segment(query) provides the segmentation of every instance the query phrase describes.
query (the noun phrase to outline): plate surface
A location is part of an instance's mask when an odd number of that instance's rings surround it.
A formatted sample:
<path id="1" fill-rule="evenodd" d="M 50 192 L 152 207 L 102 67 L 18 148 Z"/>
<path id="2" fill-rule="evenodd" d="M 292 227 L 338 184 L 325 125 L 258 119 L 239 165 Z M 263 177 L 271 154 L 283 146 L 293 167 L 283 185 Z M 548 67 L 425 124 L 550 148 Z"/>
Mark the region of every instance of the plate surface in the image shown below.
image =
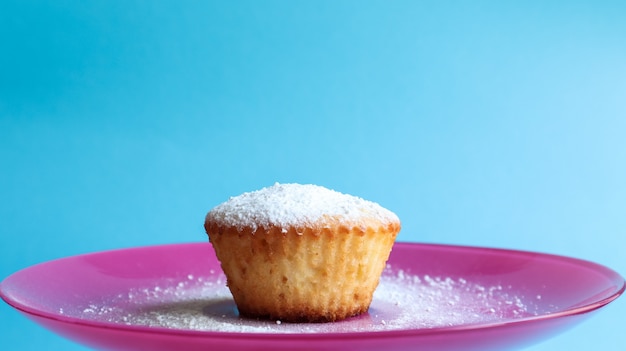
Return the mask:
<path id="1" fill-rule="evenodd" d="M 194 243 L 126 249 L 69 257 L 29 267 L 6 278 L 0 285 L 0 295 L 9 304 L 36 322 L 69 339 L 101 350 L 204 350 L 208 349 L 251 350 L 290 350 L 294 349 L 339 350 L 499 350 L 519 348 L 552 336 L 579 322 L 621 295 L 624 290 L 624 279 L 614 271 L 595 263 L 566 257 L 528 252 L 474 247 L 404 243 L 396 243 L 368 313 L 337 323 L 297 324 L 241 319 L 225 285 L 225 279 L 209 243 Z"/>

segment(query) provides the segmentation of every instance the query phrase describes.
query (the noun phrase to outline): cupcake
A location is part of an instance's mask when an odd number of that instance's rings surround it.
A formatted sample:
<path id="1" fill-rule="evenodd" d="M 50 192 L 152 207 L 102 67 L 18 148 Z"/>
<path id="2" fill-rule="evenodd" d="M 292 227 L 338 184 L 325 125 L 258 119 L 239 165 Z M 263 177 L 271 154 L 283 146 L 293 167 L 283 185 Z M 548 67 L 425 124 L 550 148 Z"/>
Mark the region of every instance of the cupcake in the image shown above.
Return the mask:
<path id="1" fill-rule="evenodd" d="M 320 322 L 341 320 L 367 311 L 396 237 L 400 229 L 400 221 L 395 214 L 373 202 L 315 185 L 278 184 L 234 197 L 208 211 L 204 226 L 227 279 L 227 283 L 241 316 L 296 322 Z"/>

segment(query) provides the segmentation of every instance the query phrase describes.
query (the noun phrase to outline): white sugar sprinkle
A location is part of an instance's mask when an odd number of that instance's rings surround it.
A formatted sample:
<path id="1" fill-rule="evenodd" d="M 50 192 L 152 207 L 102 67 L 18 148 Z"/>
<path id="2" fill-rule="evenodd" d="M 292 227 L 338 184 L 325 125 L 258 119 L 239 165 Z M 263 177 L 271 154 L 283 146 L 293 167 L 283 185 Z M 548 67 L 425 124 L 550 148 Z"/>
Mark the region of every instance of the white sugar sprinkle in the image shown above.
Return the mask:
<path id="1" fill-rule="evenodd" d="M 291 323 L 243 318 L 239 316 L 231 295 L 224 283 L 223 274 L 198 278 L 192 281 L 183 277 L 181 281 L 172 281 L 160 287 L 146 287 L 127 293 L 120 293 L 105 302 L 91 302 L 73 311 L 63 310 L 64 314 L 88 320 L 95 320 L 118 324 L 156 327 L 185 330 L 262 333 L 327 333 L 420 329 L 506 321 L 538 314 L 538 308 L 533 304 L 534 296 L 527 300 L 500 285 L 484 286 L 462 278 L 418 276 L 387 269 L 381 280 L 368 313 L 342 321 L 330 323 Z"/>
<path id="2" fill-rule="evenodd" d="M 234 197 L 212 209 L 207 215 L 207 219 L 226 225 L 239 228 L 250 227 L 255 230 L 260 226 L 265 227 L 273 225 L 283 227 L 301 227 L 313 224 L 328 217 L 333 217 L 349 223 L 357 223 L 364 218 L 375 218 L 384 224 L 392 222 L 399 222 L 398 217 L 390 211 L 373 202 L 354 196 L 345 194 L 316 185 L 286 184 L 275 183 L 275 185 Z"/>

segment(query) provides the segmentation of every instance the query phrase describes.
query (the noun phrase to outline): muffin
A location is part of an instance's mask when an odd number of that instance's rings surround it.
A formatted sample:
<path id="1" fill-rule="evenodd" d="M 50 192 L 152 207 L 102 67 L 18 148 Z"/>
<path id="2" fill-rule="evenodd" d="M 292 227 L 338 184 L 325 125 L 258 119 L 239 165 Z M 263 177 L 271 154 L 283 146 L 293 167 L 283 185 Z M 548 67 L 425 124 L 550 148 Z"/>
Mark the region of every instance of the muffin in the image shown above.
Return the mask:
<path id="1" fill-rule="evenodd" d="M 396 237 L 401 228 L 399 218 L 390 211 L 373 202 L 315 185 L 278 184 L 234 197 L 208 211 L 204 226 L 227 279 L 227 283 L 241 316 L 296 322 L 315 322 L 338 321 L 367 311 Z"/>

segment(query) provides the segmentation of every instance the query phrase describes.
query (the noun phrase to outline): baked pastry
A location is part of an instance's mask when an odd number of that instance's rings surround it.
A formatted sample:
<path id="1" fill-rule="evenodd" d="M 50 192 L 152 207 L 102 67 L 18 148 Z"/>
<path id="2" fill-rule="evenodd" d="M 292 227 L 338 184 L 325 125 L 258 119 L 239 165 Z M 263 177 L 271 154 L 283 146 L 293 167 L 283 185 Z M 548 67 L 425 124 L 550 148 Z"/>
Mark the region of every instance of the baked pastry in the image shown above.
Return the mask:
<path id="1" fill-rule="evenodd" d="M 396 237 L 400 229 L 400 221 L 395 214 L 375 203 L 314 185 L 278 184 L 234 197 L 209 211 L 205 220 L 205 228 L 227 279 L 227 283 L 241 316 L 296 322 L 317 322 L 341 320 L 367 311 Z"/>

